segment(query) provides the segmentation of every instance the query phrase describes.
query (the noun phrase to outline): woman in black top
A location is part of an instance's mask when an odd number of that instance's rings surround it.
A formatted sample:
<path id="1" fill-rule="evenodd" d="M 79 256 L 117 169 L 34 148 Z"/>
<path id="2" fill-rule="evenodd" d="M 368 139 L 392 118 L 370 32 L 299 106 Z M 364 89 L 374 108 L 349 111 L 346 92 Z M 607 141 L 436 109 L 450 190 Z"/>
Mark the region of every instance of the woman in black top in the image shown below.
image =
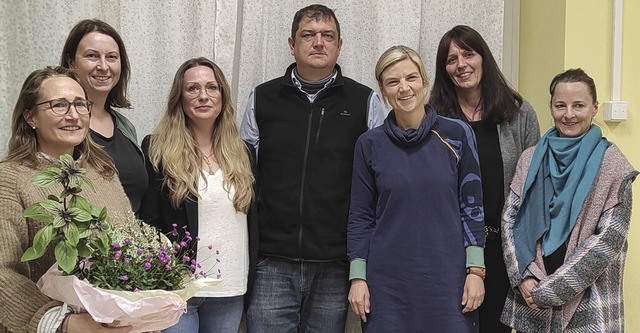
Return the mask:
<path id="1" fill-rule="evenodd" d="M 112 26 L 102 21 L 94 19 L 81 21 L 73 27 L 68 36 L 63 49 L 60 62 L 61 66 L 72 69 L 79 75 L 82 86 L 87 91 L 88 99 L 94 102 L 91 116 L 90 125 L 92 139 L 103 147 L 114 161 L 120 181 L 131 203 L 132 209 L 137 215 L 140 205 L 148 185 L 148 181 L 142 152 L 137 143 L 137 137 L 135 128 L 131 122 L 114 108 L 129 108 L 131 104 L 126 97 L 126 89 L 128 84 L 130 71 L 128 58 L 122 39 Z"/>
<path id="2" fill-rule="evenodd" d="M 487 242 L 484 249 L 486 271 L 484 303 L 480 306 L 480 332 L 493 333 L 510 333 L 511 329 L 500 322 L 500 317 L 505 301 L 509 285 L 502 253 L 500 229 L 501 215 L 506 191 L 513 176 L 518 159 L 523 150 L 536 144 L 540 136 L 538 121 L 534 110 L 508 83 L 500 71 L 487 44 L 478 32 L 467 26 L 456 26 L 442 37 L 436 54 L 436 73 L 429 103 L 440 115 L 462 119 L 468 122 L 475 132 L 480 163 Z"/>

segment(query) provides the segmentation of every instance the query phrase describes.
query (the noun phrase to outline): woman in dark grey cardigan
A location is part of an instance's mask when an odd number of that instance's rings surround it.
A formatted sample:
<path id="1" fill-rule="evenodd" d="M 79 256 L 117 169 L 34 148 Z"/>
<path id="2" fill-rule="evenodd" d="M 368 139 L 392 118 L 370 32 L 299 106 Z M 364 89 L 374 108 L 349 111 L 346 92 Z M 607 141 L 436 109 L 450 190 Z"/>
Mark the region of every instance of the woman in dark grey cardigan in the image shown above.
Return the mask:
<path id="1" fill-rule="evenodd" d="M 486 266 L 485 299 L 480 308 L 480 332 L 494 333 L 511 332 L 510 328 L 500 323 L 500 317 L 509 286 L 501 247 L 500 218 L 508 186 L 513 176 L 519 156 L 525 149 L 536 144 L 540 137 L 540 129 L 535 111 L 508 83 L 500 71 L 487 44 L 478 32 L 467 26 L 456 26 L 442 37 L 437 51 L 436 62 L 436 73 L 429 103 L 441 115 L 465 120 L 470 124 L 476 135 L 482 179 L 483 199 L 487 240 L 484 253 Z"/>

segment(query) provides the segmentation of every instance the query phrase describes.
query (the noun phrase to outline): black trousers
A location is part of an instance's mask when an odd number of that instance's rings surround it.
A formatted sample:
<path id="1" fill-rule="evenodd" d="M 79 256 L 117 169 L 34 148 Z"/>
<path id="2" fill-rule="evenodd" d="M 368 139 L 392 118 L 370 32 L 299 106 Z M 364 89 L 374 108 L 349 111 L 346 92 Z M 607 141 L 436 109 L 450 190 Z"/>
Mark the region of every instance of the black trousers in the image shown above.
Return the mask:
<path id="1" fill-rule="evenodd" d="M 483 302 L 479 309 L 479 313 L 480 333 L 511 333 L 511 328 L 501 323 L 500 318 L 508 291 L 510 286 L 505 267 L 501 245 L 500 235 L 492 239 L 487 239 L 484 251 L 485 264 L 486 268 L 485 289 L 485 297 Z"/>

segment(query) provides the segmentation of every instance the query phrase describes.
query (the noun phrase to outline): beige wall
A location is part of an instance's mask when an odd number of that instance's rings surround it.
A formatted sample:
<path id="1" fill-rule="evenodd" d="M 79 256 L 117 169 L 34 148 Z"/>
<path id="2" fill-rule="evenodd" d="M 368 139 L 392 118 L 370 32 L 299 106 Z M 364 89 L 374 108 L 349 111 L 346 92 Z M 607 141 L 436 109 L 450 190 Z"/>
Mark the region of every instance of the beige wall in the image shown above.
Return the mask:
<path id="1" fill-rule="evenodd" d="M 548 85 L 554 75 L 566 68 L 581 67 L 596 81 L 600 103 L 611 99 L 613 0 L 522 0 L 521 5 L 519 89 L 525 98 L 532 102 L 539 116 L 542 130 L 548 129 L 552 123 L 548 107 L 549 96 Z M 640 11 L 640 0 L 625 0 L 624 4 L 623 47 L 621 94 L 621 99 L 628 101 L 628 121 L 620 123 L 604 123 L 601 109 L 595 121 L 602 127 L 605 136 L 618 145 L 636 168 L 640 168 L 640 150 L 637 146 L 640 141 L 640 117 L 637 113 L 640 109 L 640 64 L 637 60 L 640 53 L 640 21 L 636 18 Z M 640 208 L 637 199 L 634 205 L 631 225 L 624 288 L 626 332 L 640 332 L 640 284 L 636 282 L 640 273 Z M 640 193 L 640 179 L 634 185 L 634 193 Z"/>

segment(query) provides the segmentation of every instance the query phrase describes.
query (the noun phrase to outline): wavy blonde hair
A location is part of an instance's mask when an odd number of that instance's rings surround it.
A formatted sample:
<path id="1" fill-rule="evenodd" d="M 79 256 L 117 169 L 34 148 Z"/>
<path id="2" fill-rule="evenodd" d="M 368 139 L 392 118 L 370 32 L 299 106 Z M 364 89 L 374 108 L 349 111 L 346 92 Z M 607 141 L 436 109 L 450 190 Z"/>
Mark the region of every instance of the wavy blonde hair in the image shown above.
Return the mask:
<path id="1" fill-rule="evenodd" d="M 40 97 L 42 84 L 48 79 L 58 77 L 69 77 L 78 83 L 82 87 L 77 74 L 64 67 L 47 67 L 33 72 L 26 78 L 13 111 L 8 153 L 2 161 L 14 161 L 35 169 L 42 167 L 41 160 L 37 157 L 38 147 L 36 131 L 25 121 L 25 115 L 30 112 L 47 112 L 47 110 L 38 110 L 36 104 Z M 74 148 L 74 158 L 82 156 L 80 163 L 81 167 L 87 164 L 94 168 L 100 175 L 107 179 L 111 178 L 117 173 L 113 160 L 103 149 L 92 140 L 87 128 L 84 140 Z M 86 99 L 86 91 L 82 88 L 84 93 Z"/>
<path id="2" fill-rule="evenodd" d="M 254 180 L 249 159 L 247 148 L 241 139 L 235 120 L 235 111 L 231 104 L 230 88 L 224 75 L 219 67 L 211 61 L 203 57 L 188 59 L 180 66 L 175 75 L 169 96 L 166 110 L 160 121 L 154 130 L 150 140 L 149 157 L 153 167 L 158 172 L 163 171 L 163 186 L 169 190 L 170 202 L 174 208 L 178 208 L 185 199 L 198 198 L 197 182 L 199 177 L 203 176 L 201 165 L 203 156 L 198 148 L 191 129 L 188 124 L 182 103 L 182 98 L 185 72 L 189 69 L 199 66 L 211 68 L 219 85 L 222 98 L 222 109 L 215 121 L 214 130 L 211 134 L 214 152 L 224 176 L 224 188 L 228 193 L 232 187 L 236 190 L 233 199 L 234 208 L 240 212 L 247 212 L 253 196 L 253 184 Z"/>

